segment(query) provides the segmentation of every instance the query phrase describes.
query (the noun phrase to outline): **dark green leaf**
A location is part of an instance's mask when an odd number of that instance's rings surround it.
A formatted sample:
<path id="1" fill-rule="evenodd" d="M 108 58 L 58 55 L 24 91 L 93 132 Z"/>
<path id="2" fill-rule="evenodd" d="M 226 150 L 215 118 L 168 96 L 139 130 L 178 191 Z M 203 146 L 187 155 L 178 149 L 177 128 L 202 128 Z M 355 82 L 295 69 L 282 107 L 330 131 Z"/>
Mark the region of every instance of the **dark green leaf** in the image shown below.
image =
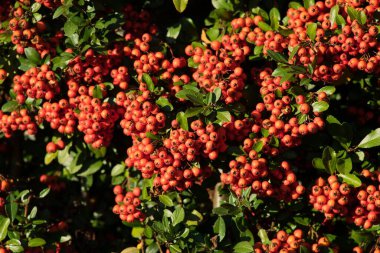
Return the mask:
<path id="1" fill-rule="evenodd" d="M 41 59 L 40 55 L 35 48 L 29 47 L 24 49 L 26 57 L 31 63 L 38 64 L 40 63 Z"/>
<path id="2" fill-rule="evenodd" d="M 167 98 L 163 97 L 159 97 L 156 101 L 156 104 L 161 107 L 164 111 L 172 111 L 174 108 L 172 104 L 171 104 Z"/>
<path id="3" fill-rule="evenodd" d="M 277 30 L 279 27 L 279 22 L 281 18 L 279 10 L 275 7 L 274 7 L 270 10 L 269 17 L 270 15 L 271 27 L 275 30 Z"/>
<path id="4" fill-rule="evenodd" d="M 330 147 L 326 147 L 323 151 L 322 158 L 323 164 L 327 172 L 331 174 L 331 175 L 335 173 L 336 169 L 336 152 Z"/>
<path id="5" fill-rule="evenodd" d="M 347 174 L 351 172 L 352 168 L 352 162 L 351 158 L 347 158 L 345 159 L 339 158 L 341 159 L 337 159 L 337 169 L 339 173 L 343 174 Z"/>
<path id="6" fill-rule="evenodd" d="M 339 174 L 338 176 L 342 178 L 344 182 L 352 186 L 356 187 L 360 187 L 362 185 L 361 181 L 358 177 L 353 174 Z"/>
<path id="7" fill-rule="evenodd" d="M 86 170 L 78 175 L 78 176 L 85 177 L 92 175 L 101 169 L 103 165 L 103 161 L 102 160 L 98 160 L 100 161 L 97 161 L 91 164 L 87 169 L 88 170 Z"/>

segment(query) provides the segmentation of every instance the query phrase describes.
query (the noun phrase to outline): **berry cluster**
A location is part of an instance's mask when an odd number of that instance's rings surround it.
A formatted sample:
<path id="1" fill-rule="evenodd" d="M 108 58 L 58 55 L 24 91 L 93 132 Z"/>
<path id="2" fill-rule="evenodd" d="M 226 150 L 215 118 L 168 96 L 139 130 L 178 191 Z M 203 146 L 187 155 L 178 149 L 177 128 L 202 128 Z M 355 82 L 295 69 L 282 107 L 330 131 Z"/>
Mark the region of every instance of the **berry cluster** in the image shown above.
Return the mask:
<path id="1" fill-rule="evenodd" d="M 32 135 L 34 135 L 37 131 L 37 126 L 33 119 L 29 114 L 29 112 L 25 109 L 20 109 L 22 110 L 10 112 L 10 115 L 6 114 L 1 111 L 0 112 L 0 123 L 1 131 L 4 135 L 6 138 L 10 138 L 12 135 L 12 133 L 18 130 L 27 132 L 27 134 Z"/>
<path id="2" fill-rule="evenodd" d="M 121 220 L 130 223 L 136 220 L 143 221 L 145 217 L 143 213 L 138 209 L 140 207 L 141 201 L 140 202 L 141 189 L 136 187 L 131 191 L 125 193 L 121 185 L 117 185 L 112 189 L 115 195 L 115 205 L 113 208 L 113 212 L 119 216 Z"/>
<path id="3" fill-rule="evenodd" d="M 54 98 L 56 94 L 60 93 L 60 87 L 54 72 L 50 70 L 50 67 L 45 64 L 38 68 L 31 68 L 21 75 L 14 76 L 13 81 L 13 90 L 16 95 L 16 99 L 19 104 L 23 104 L 27 98 L 36 99 L 41 99 L 50 100 Z"/>
<path id="4" fill-rule="evenodd" d="M 278 231 L 276 235 L 276 237 L 271 240 L 269 245 L 262 244 L 261 242 L 258 242 L 254 244 L 255 253 L 274 252 L 279 252 L 283 253 L 288 252 L 288 253 L 293 252 L 298 252 L 301 245 L 307 246 L 308 245 L 304 242 L 304 238 L 303 231 L 300 229 L 295 229 L 292 234 L 289 234 L 282 230 Z"/>

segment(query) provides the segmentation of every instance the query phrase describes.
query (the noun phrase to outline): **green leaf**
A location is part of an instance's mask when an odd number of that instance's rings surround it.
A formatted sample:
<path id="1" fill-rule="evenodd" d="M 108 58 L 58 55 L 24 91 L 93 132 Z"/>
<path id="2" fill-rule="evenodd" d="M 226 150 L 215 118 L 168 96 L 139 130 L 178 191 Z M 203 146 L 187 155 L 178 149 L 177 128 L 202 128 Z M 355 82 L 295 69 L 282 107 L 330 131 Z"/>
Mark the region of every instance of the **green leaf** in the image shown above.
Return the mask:
<path id="1" fill-rule="evenodd" d="M 317 91 L 317 93 L 324 92 L 328 95 L 331 95 L 335 93 L 336 89 L 334 86 L 325 86 L 321 88 Z"/>
<path id="2" fill-rule="evenodd" d="M 359 12 L 355 9 L 350 6 L 347 6 L 347 13 L 349 16 L 351 20 L 351 21 L 358 20 L 359 16 Z"/>
<path id="3" fill-rule="evenodd" d="M 213 41 L 217 40 L 220 34 L 220 32 L 218 28 L 214 27 L 211 28 L 206 31 L 206 33 L 208 38 L 212 41 Z"/>
<path id="4" fill-rule="evenodd" d="M 315 102 L 312 104 L 313 110 L 313 112 L 321 112 L 325 111 L 329 108 L 329 104 L 327 102 L 323 101 L 318 101 L 320 102 Z"/>
<path id="5" fill-rule="evenodd" d="M 328 146 L 323 150 L 322 159 L 323 164 L 327 172 L 331 174 L 331 175 L 335 173 L 336 169 L 336 152 L 332 148 Z"/>
<path id="6" fill-rule="evenodd" d="M 181 23 L 177 23 L 179 24 L 176 24 L 170 27 L 168 27 L 167 33 L 166 35 L 168 38 L 177 39 L 181 31 L 182 27 Z"/>
<path id="7" fill-rule="evenodd" d="M 93 163 L 89 166 L 87 170 L 79 174 L 78 176 L 85 177 L 89 176 L 95 173 L 101 169 L 103 165 L 103 161 L 102 160 L 98 160 L 100 161 L 97 161 Z"/>
<path id="8" fill-rule="evenodd" d="M 16 217 L 18 209 L 18 203 L 17 203 L 13 194 L 10 194 L 7 198 L 7 202 L 8 202 L 5 207 L 6 212 L 8 216 L 11 220 L 12 223 Z"/>
<path id="9" fill-rule="evenodd" d="M 18 102 L 16 101 L 9 101 L 4 104 L 3 105 L 1 109 L 4 112 L 11 112 L 16 110 L 19 106 Z"/>
<path id="10" fill-rule="evenodd" d="M 59 17 L 64 13 L 65 9 L 65 7 L 63 6 L 59 6 L 55 11 L 52 18 L 55 19 Z"/>
<path id="11" fill-rule="evenodd" d="M 103 95 L 101 87 L 98 85 L 96 85 L 93 90 L 93 97 L 95 98 L 102 99 L 103 97 Z"/>
<path id="12" fill-rule="evenodd" d="M 178 114 L 177 112 L 176 118 L 181 128 L 187 131 L 188 131 L 189 127 L 188 129 L 188 121 L 186 116 L 184 112 L 179 112 Z"/>
<path id="13" fill-rule="evenodd" d="M 159 201 L 166 206 L 171 207 L 175 204 L 173 202 L 172 200 L 169 196 L 165 195 L 159 195 Z"/>
<path id="14" fill-rule="evenodd" d="M 267 52 L 268 56 L 277 62 L 284 63 L 284 64 L 288 64 L 288 62 L 285 57 L 281 54 L 273 51 L 271 50 L 267 50 Z"/>
<path id="15" fill-rule="evenodd" d="M 352 174 L 339 174 L 338 176 L 343 179 L 344 182 L 354 187 L 360 187 L 362 184 L 360 179 L 356 176 Z"/>
<path id="16" fill-rule="evenodd" d="M 376 128 L 378 129 L 372 131 L 366 136 L 364 138 L 358 145 L 357 147 L 360 148 L 371 148 L 375 147 L 380 146 L 380 128 Z"/>
<path id="17" fill-rule="evenodd" d="M 49 194 L 50 190 L 50 188 L 46 188 L 42 190 L 39 194 L 39 198 L 43 198 L 47 196 Z"/>
<path id="18" fill-rule="evenodd" d="M 332 7 L 330 11 L 330 16 L 331 28 L 334 24 L 335 23 L 336 23 L 337 16 L 339 12 L 339 5 L 336 5 Z"/>
<path id="19" fill-rule="evenodd" d="M 185 216 L 185 212 L 183 208 L 181 207 L 177 208 L 176 208 L 173 213 L 172 217 L 171 217 L 173 225 L 174 226 L 180 223 L 184 220 Z"/>
<path id="20" fill-rule="evenodd" d="M 218 234 L 219 238 L 219 241 L 222 241 L 224 238 L 226 234 L 226 226 L 224 220 L 221 216 L 219 216 L 213 226 L 213 229 L 214 233 Z"/>
<path id="21" fill-rule="evenodd" d="M 8 229 L 10 223 L 10 219 L 8 217 L 0 216 L 0 242 L 4 240 L 5 239 L 7 235 Z"/>
<path id="22" fill-rule="evenodd" d="M 358 20 L 361 25 L 365 25 L 367 21 L 367 17 L 364 11 L 360 11 L 359 13 Z"/>
<path id="23" fill-rule="evenodd" d="M 293 217 L 293 218 L 295 222 L 304 226 L 309 226 L 310 222 L 310 218 L 304 217 Z"/>
<path id="24" fill-rule="evenodd" d="M 281 18 L 279 10 L 275 7 L 274 7 L 270 10 L 269 17 L 270 15 L 271 27 L 275 30 L 277 30 L 279 27 L 279 22 Z"/>
<path id="25" fill-rule="evenodd" d="M 141 251 L 135 247 L 129 247 L 124 249 L 120 252 L 123 253 L 138 253 Z"/>
<path id="26" fill-rule="evenodd" d="M 231 120 L 231 115 L 229 111 L 217 111 L 217 112 L 216 116 L 219 121 L 219 123 L 224 124 L 222 123 L 230 122 Z"/>
<path id="27" fill-rule="evenodd" d="M 69 37 L 75 33 L 76 33 L 78 29 L 78 25 L 74 23 L 70 18 L 69 21 L 68 19 L 64 25 L 64 30 L 65 36 Z"/>
<path id="28" fill-rule="evenodd" d="M 33 12 L 33 13 L 38 11 L 41 7 L 41 4 L 37 2 L 35 2 L 31 7 L 31 12 Z"/>
<path id="29" fill-rule="evenodd" d="M 57 158 L 58 154 L 58 152 L 53 152 L 55 153 L 47 153 L 45 156 L 44 161 L 45 165 L 49 165 L 53 160 Z"/>
<path id="30" fill-rule="evenodd" d="M 123 173 L 124 173 L 125 169 L 126 168 L 124 163 L 120 164 L 118 164 L 113 167 L 111 171 L 111 175 L 112 177 L 117 176 Z"/>
<path id="31" fill-rule="evenodd" d="M 244 241 L 237 243 L 234 247 L 234 253 L 252 253 L 254 249 L 253 250 L 253 246 L 250 242 L 246 241 Z"/>
<path id="32" fill-rule="evenodd" d="M 180 247 L 181 246 L 175 245 L 170 245 L 169 249 L 170 247 L 170 253 L 179 253 L 183 252 Z"/>
<path id="33" fill-rule="evenodd" d="M 264 146 L 264 142 L 263 141 L 259 141 L 255 143 L 252 147 L 252 149 L 256 151 L 256 152 L 260 152 Z"/>
<path id="34" fill-rule="evenodd" d="M 211 2 L 215 9 L 224 9 L 229 11 L 233 11 L 234 10 L 233 5 L 230 0 L 212 0 Z"/>
<path id="35" fill-rule="evenodd" d="M 291 54 L 289 55 L 289 59 L 293 59 L 293 58 L 297 53 L 300 47 L 300 45 L 298 45 L 291 50 Z"/>
<path id="36" fill-rule="evenodd" d="M 314 41 L 316 37 L 317 25 L 316 23 L 309 23 L 307 26 L 307 31 L 306 31 L 309 38 L 313 41 Z"/>
<path id="37" fill-rule="evenodd" d="M 42 246 L 46 244 L 46 241 L 44 239 L 40 238 L 32 238 L 34 239 L 30 239 L 28 242 L 28 247 L 38 247 Z"/>
<path id="38" fill-rule="evenodd" d="M 40 63 L 41 59 L 40 55 L 35 48 L 29 47 L 24 49 L 26 57 L 31 63 L 38 64 Z"/>
<path id="39" fill-rule="evenodd" d="M 266 230 L 262 229 L 261 228 L 258 232 L 258 236 L 260 237 L 262 243 L 266 245 L 270 244 L 270 241 L 267 234 Z"/>
<path id="40" fill-rule="evenodd" d="M 297 2 L 290 2 L 288 6 L 289 6 L 289 8 L 297 9 L 303 6 L 299 3 Z"/>
<path id="41" fill-rule="evenodd" d="M 304 6 L 307 10 L 310 6 L 311 6 L 315 5 L 315 1 L 313 0 L 303 0 Z"/>
<path id="42" fill-rule="evenodd" d="M 352 162 L 351 158 L 341 159 L 337 159 L 337 164 L 336 164 L 338 172 L 342 174 L 349 174 L 351 172 L 352 168 Z"/>
<path id="43" fill-rule="evenodd" d="M 161 107 L 164 111 L 173 111 L 174 107 L 173 106 L 169 101 L 167 98 L 163 97 L 159 97 L 156 101 L 156 104 Z"/>
<path id="44" fill-rule="evenodd" d="M 173 0 L 173 3 L 177 11 L 181 13 L 186 9 L 188 2 L 188 0 Z"/>
<path id="45" fill-rule="evenodd" d="M 264 22 L 260 21 L 258 24 L 258 27 L 262 29 L 264 32 L 273 30 L 271 26 Z"/>
<path id="46" fill-rule="evenodd" d="M 39 209 L 35 206 L 34 206 L 31 211 L 29 215 L 28 216 L 29 221 L 30 220 L 35 218 L 38 210 Z"/>
<path id="47" fill-rule="evenodd" d="M 132 237 L 135 238 L 141 238 L 143 236 L 144 232 L 144 227 L 133 227 L 131 233 Z"/>
<path id="48" fill-rule="evenodd" d="M 269 20 L 269 16 L 267 12 L 263 9 L 259 7 L 254 7 L 256 8 L 252 8 L 252 13 L 256 14 L 260 16 L 265 20 Z"/>

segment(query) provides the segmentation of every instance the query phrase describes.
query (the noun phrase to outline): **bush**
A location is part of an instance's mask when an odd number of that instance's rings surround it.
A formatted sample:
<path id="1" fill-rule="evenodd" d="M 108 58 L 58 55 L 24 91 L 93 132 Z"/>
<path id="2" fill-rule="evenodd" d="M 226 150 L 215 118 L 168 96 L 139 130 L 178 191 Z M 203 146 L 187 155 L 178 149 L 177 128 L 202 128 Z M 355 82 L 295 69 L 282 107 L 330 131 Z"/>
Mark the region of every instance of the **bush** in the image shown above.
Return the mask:
<path id="1" fill-rule="evenodd" d="M 0 190 L 0 252 L 161 252 L 256 252 L 380 252 L 380 83 L 379 0 L 275 1 L 201 0 L 145 1 L 4 0 L 0 8 L 0 104 L 0 163 L 2 172 Z"/>

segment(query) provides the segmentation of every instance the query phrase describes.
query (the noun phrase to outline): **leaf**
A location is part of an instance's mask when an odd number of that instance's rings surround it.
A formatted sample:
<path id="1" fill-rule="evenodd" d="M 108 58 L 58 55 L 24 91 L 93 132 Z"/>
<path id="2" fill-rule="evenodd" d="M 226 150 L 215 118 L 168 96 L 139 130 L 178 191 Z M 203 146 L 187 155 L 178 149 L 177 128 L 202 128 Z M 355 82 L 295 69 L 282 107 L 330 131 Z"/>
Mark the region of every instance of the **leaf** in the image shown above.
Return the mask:
<path id="1" fill-rule="evenodd" d="M 344 174 L 349 174 L 351 172 L 352 168 L 352 162 L 351 158 L 348 158 L 344 159 L 337 159 L 337 169 L 339 173 Z"/>
<path id="2" fill-rule="evenodd" d="M 289 6 L 289 8 L 297 9 L 303 6 L 299 3 L 297 2 L 290 2 L 288 6 Z"/>
<path id="3" fill-rule="evenodd" d="M 4 112 L 11 112 L 16 110 L 19 106 L 18 102 L 16 101 L 9 101 L 4 104 L 3 105 L 1 109 Z"/>
<path id="4" fill-rule="evenodd" d="M 180 208 L 176 208 L 173 213 L 172 218 L 171 216 L 173 225 L 174 226 L 180 223 L 184 220 L 185 216 L 185 212 L 183 208 L 181 206 Z"/>
<path id="5" fill-rule="evenodd" d="M 5 207 L 6 212 L 8 216 L 11 220 L 12 223 L 16 217 L 18 209 L 18 203 L 17 203 L 13 194 L 10 194 L 7 198 L 7 202 L 8 202 Z"/>
<path id="6" fill-rule="evenodd" d="M 324 92 L 328 95 L 333 95 L 331 94 L 335 93 L 336 89 L 334 86 L 325 86 L 323 87 L 317 91 L 317 93 Z"/>
<path id="7" fill-rule="evenodd" d="M 215 94 L 215 98 L 213 102 L 214 103 L 216 103 L 221 98 L 222 92 L 221 88 L 218 87 L 213 90 L 213 94 Z"/>
<path id="8" fill-rule="evenodd" d="M 344 182 L 354 187 L 360 187 L 362 185 L 361 181 L 356 175 L 352 174 L 339 174 L 338 176 L 343 179 Z"/>
<path id="9" fill-rule="evenodd" d="M 211 2 L 215 9 L 224 9 L 228 11 L 232 11 L 234 10 L 233 5 L 229 0 L 212 0 Z"/>
<path id="10" fill-rule="evenodd" d="M 31 7 L 31 12 L 33 12 L 33 13 L 38 11 L 41 7 L 41 4 L 37 2 L 35 2 Z"/>
<path id="11" fill-rule="evenodd" d="M 330 16 L 331 28 L 336 22 L 337 16 L 339 12 L 339 5 L 336 5 L 332 7 L 330 11 Z"/>
<path id="12" fill-rule="evenodd" d="M 58 152 L 53 152 L 55 153 L 46 153 L 45 158 L 44 156 L 44 161 L 45 165 L 49 165 L 53 160 L 57 158 L 58 154 Z"/>
<path id="13" fill-rule="evenodd" d="M 177 112 L 176 118 L 181 128 L 187 131 L 188 131 L 189 127 L 188 129 L 188 121 L 186 116 L 184 112 L 179 112 L 178 114 Z"/>
<path id="14" fill-rule="evenodd" d="M 71 19 L 70 19 L 66 21 L 64 25 L 64 30 L 65 36 L 69 37 L 75 33 L 78 29 L 78 25 L 74 23 Z"/>
<path id="15" fill-rule="evenodd" d="M 252 147 L 252 149 L 256 151 L 256 152 L 260 152 L 264 146 L 264 142 L 263 141 L 259 141 L 255 143 Z"/>
<path id="16" fill-rule="evenodd" d="M 133 227 L 131 233 L 132 237 L 135 238 L 141 238 L 143 236 L 144 232 L 144 227 Z"/>
<path id="17" fill-rule="evenodd" d="M 59 6 L 55 11 L 52 18 L 55 19 L 59 17 L 64 13 L 65 9 L 65 7 L 63 6 Z"/>
<path id="18" fill-rule="evenodd" d="M 40 238 L 32 238 L 34 239 L 30 239 L 28 242 L 28 247 L 38 247 L 42 246 L 46 244 L 46 241 L 44 239 Z"/>
<path id="19" fill-rule="evenodd" d="M 266 32 L 267 31 L 271 31 L 272 29 L 272 27 L 266 23 L 261 21 L 258 23 L 258 27 L 262 29 L 262 30 Z"/>
<path id="20" fill-rule="evenodd" d="M 214 27 L 213 27 L 209 29 L 207 29 L 206 33 L 208 38 L 212 41 L 213 41 L 217 40 L 220 34 L 220 32 L 218 28 Z"/>
<path id="21" fill-rule="evenodd" d="M 103 95 L 101 87 L 98 85 L 96 85 L 93 90 L 93 97 L 95 98 L 102 99 L 103 97 Z"/>
<path id="22" fill-rule="evenodd" d="M 219 123 L 224 124 L 222 123 L 231 122 L 231 115 L 229 111 L 217 111 L 217 112 L 216 116 L 219 121 Z"/>
<path id="23" fill-rule="evenodd" d="M 169 101 L 167 98 L 163 97 L 159 97 L 156 101 L 156 104 L 161 107 L 164 111 L 173 111 L 174 107 L 173 106 Z"/>
<path id="24" fill-rule="evenodd" d="M 169 196 L 165 195 L 159 195 L 159 201 L 166 206 L 171 207 L 175 204 L 173 202 L 172 200 Z"/>
<path id="25" fill-rule="evenodd" d="M 300 47 L 300 45 L 298 45 L 291 50 L 291 54 L 289 55 L 289 59 L 293 59 L 294 57 L 297 53 Z"/>
<path id="26" fill-rule="evenodd" d="M 323 164 L 327 172 L 331 174 L 331 175 L 335 173 L 336 169 L 336 152 L 332 148 L 328 146 L 323 151 L 322 158 Z"/>
<path id="27" fill-rule="evenodd" d="M 10 219 L 8 217 L 0 216 L 0 242 L 4 240 L 5 239 L 7 235 L 8 229 L 10 223 Z"/>
<path id="28" fill-rule="evenodd" d="M 78 176 L 86 177 L 91 175 L 95 173 L 101 169 L 103 164 L 103 162 L 104 161 L 101 160 L 97 161 L 93 163 L 89 166 L 87 170 L 79 174 Z"/>
<path id="29" fill-rule="evenodd" d="M 325 111 L 329 108 L 329 104 L 327 102 L 323 101 L 318 101 L 320 102 L 315 102 L 312 104 L 313 110 L 313 112 L 321 112 Z"/>
<path id="30" fill-rule="evenodd" d="M 40 55 L 35 48 L 29 47 L 27 48 L 25 48 L 24 53 L 25 51 L 26 58 L 31 62 L 35 64 L 36 64 L 40 63 L 41 59 Z"/>
<path id="31" fill-rule="evenodd" d="M 316 37 L 317 25 L 316 23 L 309 23 L 307 26 L 307 31 L 306 31 L 309 38 L 313 41 L 314 41 Z"/>
<path id="32" fill-rule="evenodd" d="M 34 207 L 33 207 L 29 215 L 28 216 L 29 221 L 30 219 L 34 219 L 36 216 L 38 209 L 36 206 Z"/>
<path id="33" fill-rule="evenodd" d="M 213 226 L 213 229 L 214 233 L 218 234 L 219 238 L 219 241 L 222 241 L 224 238 L 226 234 L 226 226 L 224 220 L 221 216 L 219 216 Z"/>
<path id="34" fill-rule="evenodd" d="M 264 229 L 260 229 L 258 232 L 258 236 L 260 237 L 262 243 L 266 245 L 270 244 L 270 241 L 268 237 L 267 233 Z"/>
<path id="35" fill-rule="evenodd" d="M 375 147 L 380 146 L 380 128 L 378 128 L 372 131 L 367 135 L 364 138 L 358 145 L 357 147 L 360 148 L 371 148 Z"/>
<path id="36" fill-rule="evenodd" d="M 186 9 L 188 2 L 188 0 L 173 0 L 174 5 L 177 11 L 181 13 Z"/>
<path id="37" fill-rule="evenodd" d="M 195 105 L 205 105 L 202 98 L 203 97 L 200 93 L 195 91 L 191 89 L 184 89 L 176 93 L 175 97 L 185 99 L 190 101 Z"/>
<path id="38" fill-rule="evenodd" d="M 315 5 L 315 1 L 313 0 L 303 0 L 304 6 L 307 10 L 310 6 L 311 6 Z"/>
<path id="39" fill-rule="evenodd" d="M 293 217 L 293 218 L 295 222 L 304 226 L 309 226 L 310 222 L 310 218 L 304 217 Z"/>
<path id="40" fill-rule="evenodd" d="M 360 11 L 359 13 L 358 20 L 361 25 L 365 25 L 367 21 L 367 17 L 364 11 Z"/>
<path id="41" fill-rule="evenodd" d="M 279 27 L 279 22 L 281 18 L 279 10 L 275 7 L 274 7 L 270 10 L 269 17 L 270 15 L 271 27 L 275 30 L 277 30 Z"/>
<path id="42" fill-rule="evenodd" d="M 312 160 L 312 164 L 314 168 L 322 170 L 325 170 L 325 167 L 321 158 L 315 158 Z"/>
<path id="43" fill-rule="evenodd" d="M 267 53 L 269 57 L 276 61 L 281 63 L 288 64 L 288 62 L 285 57 L 281 54 L 273 51 L 271 50 L 267 50 Z"/>
<path id="44" fill-rule="evenodd" d="M 47 196 L 49 194 L 50 190 L 50 188 L 46 188 L 42 190 L 39 194 L 39 198 L 43 198 Z"/>
<path id="45" fill-rule="evenodd" d="M 237 243 L 234 247 L 234 252 L 237 253 L 252 253 L 254 251 L 253 246 L 250 242 L 246 241 L 244 241 Z"/>
<path id="46" fill-rule="evenodd" d="M 182 27 L 183 26 L 179 23 L 177 24 L 176 24 L 170 27 L 168 27 L 167 33 L 166 35 L 168 38 L 177 39 L 181 31 Z"/>
<path id="47" fill-rule="evenodd" d="M 348 6 L 347 9 L 347 13 L 349 16 L 351 20 L 351 21 L 358 20 L 359 16 L 359 15 L 358 11 L 350 6 Z"/>
<path id="48" fill-rule="evenodd" d="M 138 249 L 135 247 L 127 247 L 129 248 L 125 248 L 125 249 L 120 252 L 122 253 L 138 253 L 140 252 L 139 249 Z"/>
<path id="49" fill-rule="evenodd" d="M 126 167 L 124 163 L 120 164 L 118 164 L 113 167 L 111 171 L 111 175 L 112 177 L 117 176 L 123 173 L 124 172 Z"/>
<path id="50" fill-rule="evenodd" d="M 169 249 L 170 247 L 170 253 L 179 253 L 183 252 L 179 246 L 177 245 L 170 245 Z"/>

